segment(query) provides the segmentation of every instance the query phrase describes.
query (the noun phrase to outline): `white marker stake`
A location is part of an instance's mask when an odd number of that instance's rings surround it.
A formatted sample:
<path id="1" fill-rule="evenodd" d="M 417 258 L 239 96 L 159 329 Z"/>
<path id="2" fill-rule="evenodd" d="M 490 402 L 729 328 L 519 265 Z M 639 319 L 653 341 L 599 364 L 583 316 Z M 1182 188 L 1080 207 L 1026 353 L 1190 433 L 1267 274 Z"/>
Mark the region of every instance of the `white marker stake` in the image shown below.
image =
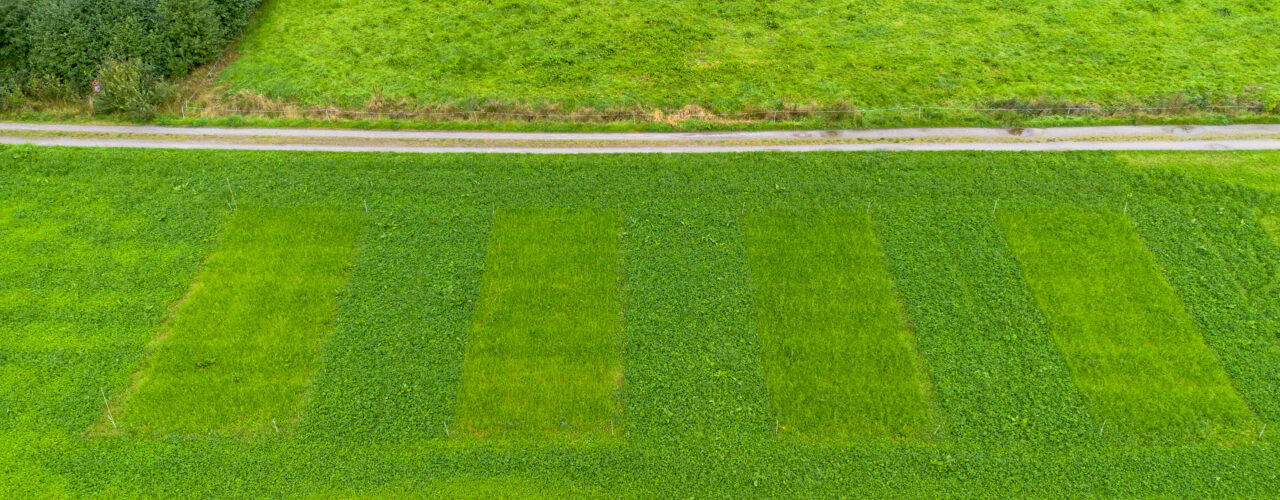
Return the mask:
<path id="1" fill-rule="evenodd" d="M 233 190 L 230 182 L 229 181 L 229 177 L 227 177 L 226 182 L 230 193 L 231 199 L 232 208 L 233 210 L 237 209 L 237 206 L 234 194 L 234 190 Z"/>
<path id="2" fill-rule="evenodd" d="M 111 423 L 114 428 L 119 428 L 114 420 L 112 413 L 110 409 L 109 402 L 105 395 L 105 390 L 100 387 L 100 393 L 102 397 L 106 411 L 107 417 Z"/>

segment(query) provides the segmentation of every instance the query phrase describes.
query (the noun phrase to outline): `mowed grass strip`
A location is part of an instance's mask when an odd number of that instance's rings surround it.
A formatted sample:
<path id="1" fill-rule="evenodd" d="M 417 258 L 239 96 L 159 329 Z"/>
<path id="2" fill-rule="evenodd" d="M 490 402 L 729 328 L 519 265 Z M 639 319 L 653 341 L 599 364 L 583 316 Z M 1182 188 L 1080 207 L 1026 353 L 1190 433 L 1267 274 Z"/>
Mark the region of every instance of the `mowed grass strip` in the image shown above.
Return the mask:
<path id="1" fill-rule="evenodd" d="M 744 227 L 757 305 L 762 362 L 779 431 L 817 438 L 842 438 L 865 436 L 897 438 L 915 437 L 930 422 L 926 379 L 892 282 L 888 277 L 880 246 L 866 214 L 832 213 L 767 213 L 746 215 Z"/>
<path id="2" fill-rule="evenodd" d="M 613 422 L 617 405 L 614 396 L 622 381 L 620 358 L 621 307 L 619 285 L 619 219 L 615 214 L 548 210 L 500 210 L 494 214 L 480 290 L 481 295 L 467 344 L 456 412 L 455 431 L 463 435 L 502 438 L 561 436 L 570 438 L 607 437 L 616 431 Z"/>
<path id="3" fill-rule="evenodd" d="M 149 354 L 122 404 L 114 405 L 114 423 L 104 417 L 92 433 L 143 435 L 210 435 L 243 437 L 277 431 L 295 421 L 310 389 L 310 378 L 319 361 L 318 350 L 334 326 L 338 299 L 347 282 L 364 218 L 350 213 L 302 209 L 255 210 L 241 209 L 234 214 L 219 248 L 208 255 L 191 288 L 155 340 Z"/>
<path id="4" fill-rule="evenodd" d="M 1160 273 L 1128 219 L 1114 214 L 1056 210 L 1052 211 L 1002 212 L 999 219 L 1006 238 L 1022 265 L 1030 288 L 1049 319 L 1055 339 L 1064 353 L 1075 381 L 1109 427 L 1098 432 L 1123 432 L 1144 443 L 1214 440 L 1223 442 L 1247 438 L 1256 423 L 1253 414 L 1243 402 L 1194 323 Z"/>

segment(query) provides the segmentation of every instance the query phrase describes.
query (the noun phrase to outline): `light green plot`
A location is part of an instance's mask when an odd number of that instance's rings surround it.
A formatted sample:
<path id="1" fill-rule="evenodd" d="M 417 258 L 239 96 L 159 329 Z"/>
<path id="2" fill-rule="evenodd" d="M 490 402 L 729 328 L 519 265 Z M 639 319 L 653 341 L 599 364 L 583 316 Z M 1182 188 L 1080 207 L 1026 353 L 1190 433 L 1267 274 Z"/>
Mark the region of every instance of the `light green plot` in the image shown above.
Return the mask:
<path id="1" fill-rule="evenodd" d="M 31 459 L 41 451 L 61 445 L 57 439 L 50 436 L 31 433 L 0 431 L 0 459 L 0 498 L 20 498 L 30 500 L 68 498 L 70 494 L 62 478 L 39 466 Z"/>
<path id="2" fill-rule="evenodd" d="M 926 378 L 915 350 L 913 337 L 885 267 L 881 250 L 866 215 L 819 213 L 772 213 L 747 216 L 744 222 L 752 282 L 755 290 L 763 365 L 779 432 L 818 437 L 841 438 L 854 436 L 913 437 L 930 422 Z"/>
<path id="3" fill-rule="evenodd" d="M 613 214 L 555 211 L 502 211 L 495 213 L 490 234 L 478 305 L 468 339 L 453 433 L 468 436 L 493 437 L 561 436 L 570 438 L 608 436 L 616 432 L 615 395 L 622 382 L 620 359 L 621 315 L 618 252 L 618 219 Z"/>
<path id="4" fill-rule="evenodd" d="M 1117 156 L 1121 159 L 1138 168 L 1157 169 L 1181 173 L 1197 178 L 1247 186 L 1270 191 L 1280 191 L 1280 152 L 1272 151 L 1253 151 L 1249 152 L 1216 153 L 1202 152 L 1146 152 L 1124 153 Z"/>
<path id="5" fill-rule="evenodd" d="M 1236 392 L 1201 333 L 1163 277 L 1127 219 L 1117 215 L 1068 211 L 1041 211 L 1019 212 L 1009 210 L 1000 214 L 1000 224 L 1025 273 L 1031 289 L 1048 317 L 1055 339 L 1063 351 L 1075 381 L 1091 402 L 1106 427 L 1098 431 L 1130 434 L 1142 442 L 1154 443 L 1193 440 L 1244 440 L 1257 434 L 1255 418 Z"/>
<path id="6" fill-rule="evenodd" d="M 1260 222 L 1265 231 L 1280 243 L 1280 214 L 1271 213 L 1260 216 Z"/>
<path id="7" fill-rule="evenodd" d="M 188 293 L 175 307 L 171 318 L 160 330 L 133 385 L 115 407 L 111 418 L 102 418 L 91 432 L 101 434 L 248 436 L 285 429 L 295 421 L 309 391 L 311 375 L 319 361 L 318 350 L 334 326 L 338 300 L 346 284 L 364 218 L 348 213 L 318 210 L 241 210 L 233 216 L 220 247 L 207 257 Z"/>

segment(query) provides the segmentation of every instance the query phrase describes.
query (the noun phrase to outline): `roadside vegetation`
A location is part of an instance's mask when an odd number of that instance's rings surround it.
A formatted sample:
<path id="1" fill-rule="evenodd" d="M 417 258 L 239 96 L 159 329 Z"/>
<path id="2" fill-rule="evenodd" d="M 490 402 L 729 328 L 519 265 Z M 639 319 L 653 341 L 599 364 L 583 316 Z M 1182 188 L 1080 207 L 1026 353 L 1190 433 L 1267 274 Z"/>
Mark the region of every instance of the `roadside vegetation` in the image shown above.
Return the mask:
<path id="1" fill-rule="evenodd" d="M 983 496 L 1268 496 L 1279 490 L 1280 378 L 1280 240 L 1275 235 L 1280 155 L 1273 153 L 867 153 L 541 156 L 352 154 L 45 148 L 0 147 L 0 394 L 0 495 L 144 496 L 164 492 L 211 497 L 359 496 L 684 497 Z M 235 393 L 238 384 L 261 384 L 263 397 L 215 410 L 216 397 Z M 1250 172 L 1245 178 L 1202 166 L 1217 164 Z M 111 421 L 138 432 L 101 432 Z M 863 356 L 889 365 L 839 362 Z"/>

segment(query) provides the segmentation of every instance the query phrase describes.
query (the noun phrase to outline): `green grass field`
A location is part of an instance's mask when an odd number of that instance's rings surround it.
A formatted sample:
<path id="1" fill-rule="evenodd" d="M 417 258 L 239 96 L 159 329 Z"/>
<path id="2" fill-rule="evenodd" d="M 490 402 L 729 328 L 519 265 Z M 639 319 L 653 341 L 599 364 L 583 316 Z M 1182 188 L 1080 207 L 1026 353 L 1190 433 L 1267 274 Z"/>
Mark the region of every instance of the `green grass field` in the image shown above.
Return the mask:
<path id="1" fill-rule="evenodd" d="M 779 432 L 793 432 L 805 436 L 838 438 L 861 435 L 883 436 L 891 438 L 917 437 L 929 422 L 925 379 L 896 294 L 885 273 L 880 246 L 865 215 L 835 214 L 803 215 L 782 213 L 747 215 L 744 225 L 752 283 L 755 288 L 762 362 L 771 398 L 771 409 L 778 421 Z"/>
<path id="2" fill-rule="evenodd" d="M 225 435 L 246 437 L 265 432 L 278 432 L 294 423 L 309 391 L 311 375 L 319 359 L 319 348 L 333 327 L 337 310 L 336 299 L 345 285 L 361 220 L 349 213 L 245 209 L 236 213 L 219 248 L 208 255 L 191 287 L 156 334 L 148 354 L 131 387 L 113 412 L 108 404 L 94 434 L 169 435 Z"/>
<path id="3" fill-rule="evenodd" d="M 1280 196 L 1266 166 L 1280 164 L 1278 153 L 858 153 L 679 155 L 417 155 L 1 147 L 0 169 L 0 496 L 5 497 L 681 497 L 1268 497 L 1280 490 L 1280 375 L 1280 239 L 1273 233 Z M 234 405 L 209 403 L 235 393 L 253 396 Z M 104 430 L 105 403 L 121 430 Z M 244 392 L 224 375 L 262 387 Z"/>
<path id="4" fill-rule="evenodd" d="M 957 2 L 953 0 L 892 0 L 877 2 L 696 2 L 687 0 L 587 2 L 376 2 L 368 0 L 274 0 L 266 2 L 236 49 L 239 58 L 217 77 L 233 91 L 246 90 L 310 105 L 365 106 L 375 95 L 384 101 L 406 100 L 420 104 L 453 104 L 469 110 L 482 102 L 509 111 L 531 108 L 567 112 L 582 108 L 675 109 L 691 104 L 718 112 L 781 108 L 786 105 L 875 108 L 908 106 L 1009 107 L 1063 106 L 1198 106 L 1235 102 L 1275 106 L 1280 90 L 1275 85 L 1280 69 L 1268 58 L 1280 33 L 1280 8 L 1259 0 L 1197 2 L 1098 0 Z"/>
<path id="5" fill-rule="evenodd" d="M 616 218 L 605 215 L 545 212 L 495 213 L 485 260 L 485 271 L 474 325 L 467 336 L 467 348 L 456 412 L 458 433 L 486 437 L 544 436 L 553 433 L 572 438 L 607 436 L 616 433 L 614 391 L 623 383 L 619 357 L 620 309 Z"/>
<path id="6" fill-rule="evenodd" d="M 1204 345 L 1201 334 L 1150 260 L 1131 226 L 1121 215 L 1014 209 L 1001 215 L 1002 228 L 1019 261 L 1071 369 L 1076 383 L 1112 426 L 1112 431 L 1134 435 L 1142 439 L 1180 441 L 1217 438 L 1229 441 L 1247 439 L 1257 434 L 1258 425 L 1231 385 L 1213 353 Z"/>

